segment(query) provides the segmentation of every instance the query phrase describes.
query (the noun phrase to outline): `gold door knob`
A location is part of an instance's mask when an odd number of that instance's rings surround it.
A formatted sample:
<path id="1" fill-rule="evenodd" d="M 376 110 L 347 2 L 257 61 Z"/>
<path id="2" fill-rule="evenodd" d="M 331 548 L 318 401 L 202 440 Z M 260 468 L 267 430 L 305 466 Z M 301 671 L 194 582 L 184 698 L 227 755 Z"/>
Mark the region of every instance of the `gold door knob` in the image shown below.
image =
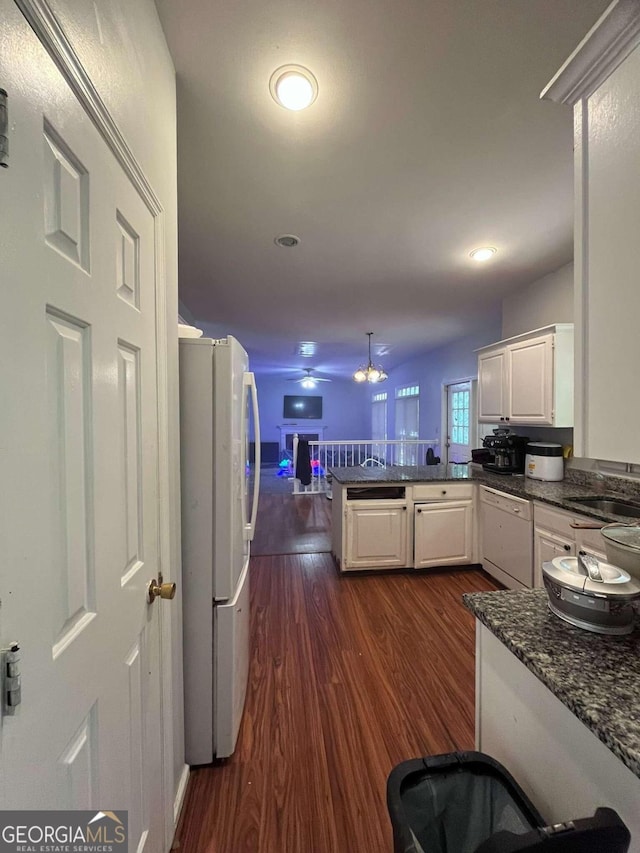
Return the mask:
<path id="1" fill-rule="evenodd" d="M 176 584 L 172 582 L 162 582 L 162 576 L 160 576 L 158 580 L 154 579 L 151 580 L 148 587 L 148 599 L 149 603 L 153 603 L 157 597 L 170 600 L 174 598 L 176 593 Z"/>

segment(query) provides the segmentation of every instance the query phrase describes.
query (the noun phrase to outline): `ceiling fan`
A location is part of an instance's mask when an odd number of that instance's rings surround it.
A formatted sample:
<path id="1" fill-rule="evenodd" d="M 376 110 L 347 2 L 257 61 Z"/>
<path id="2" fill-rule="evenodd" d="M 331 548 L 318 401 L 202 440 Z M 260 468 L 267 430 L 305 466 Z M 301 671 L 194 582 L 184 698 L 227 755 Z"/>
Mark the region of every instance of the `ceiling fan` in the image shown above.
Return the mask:
<path id="1" fill-rule="evenodd" d="M 293 381 L 301 384 L 303 388 L 308 388 L 306 389 L 314 388 L 318 382 L 330 382 L 333 380 L 312 375 L 313 368 L 303 368 L 304 376 L 297 378 L 290 378 L 286 381 Z"/>

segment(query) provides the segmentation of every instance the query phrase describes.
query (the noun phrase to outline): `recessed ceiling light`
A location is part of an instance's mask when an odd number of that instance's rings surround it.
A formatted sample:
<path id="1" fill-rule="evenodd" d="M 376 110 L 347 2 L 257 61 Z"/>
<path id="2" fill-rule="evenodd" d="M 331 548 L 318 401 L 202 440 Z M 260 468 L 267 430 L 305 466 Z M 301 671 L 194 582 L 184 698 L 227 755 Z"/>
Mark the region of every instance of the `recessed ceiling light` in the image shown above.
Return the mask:
<path id="1" fill-rule="evenodd" d="M 492 256 L 496 254 L 497 249 L 492 247 L 482 247 L 474 250 L 470 253 L 470 257 L 475 260 L 480 262 L 489 260 Z"/>
<path id="2" fill-rule="evenodd" d="M 283 107 L 290 110 L 297 111 L 307 108 L 314 102 L 318 94 L 318 86 L 316 78 L 308 69 L 297 65 L 287 65 L 279 68 L 272 74 L 269 83 L 270 92 L 275 101 Z"/>
<path id="3" fill-rule="evenodd" d="M 280 235 L 275 238 L 274 241 L 278 246 L 286 248 L 291 248 L 297 246 L 300 242 L 300 240 L 296 235 L 286 234 L 284 235 Z"/>

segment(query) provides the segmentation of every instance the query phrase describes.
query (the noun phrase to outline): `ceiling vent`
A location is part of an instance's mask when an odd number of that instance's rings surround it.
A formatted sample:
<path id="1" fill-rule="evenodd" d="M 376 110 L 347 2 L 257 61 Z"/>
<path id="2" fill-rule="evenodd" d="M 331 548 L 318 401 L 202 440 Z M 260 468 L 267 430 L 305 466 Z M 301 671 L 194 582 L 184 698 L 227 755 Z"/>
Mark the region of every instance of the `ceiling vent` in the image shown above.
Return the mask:
<path id="1" fill-rule="evenodd" d="M 300 243 L 300 239 L 297 236 L 289 234 L 284 234 L 286 235 L 281 235 L 275 238 L 274 242 L 277 245 L 284 248 L 292 248 L 296 246 Z"/>
<path id="2" fill-rule="evenodd" d="M 296 347 L 294 351 L 296 355 L 306 358 L 310 358 L 314 356 L 317 350 L 317 343 L 309 341 L 299 342 Z"/>

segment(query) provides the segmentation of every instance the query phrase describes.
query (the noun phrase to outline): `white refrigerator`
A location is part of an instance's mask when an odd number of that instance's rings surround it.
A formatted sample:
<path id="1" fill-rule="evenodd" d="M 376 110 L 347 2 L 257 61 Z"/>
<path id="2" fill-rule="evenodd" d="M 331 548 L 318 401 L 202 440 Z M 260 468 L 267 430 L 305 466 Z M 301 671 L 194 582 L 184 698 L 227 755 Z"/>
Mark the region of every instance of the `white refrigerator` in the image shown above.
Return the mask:
<path id="1" fill-rule="evenodd" d="M 192 338 L 179 340 L 180 396 L 183 609 L 185 717 L 186 760 L 190 765 L 205 764 L 233 754 L 244 708 L 249 668 L 249 564 L 250 542 L 253 537 L 258 501 L 260 469 L 260 438 L 256 388 L 246 352 L 233 336 L 222 339 Z M 249 489 L 249 422 L 254 415 L 255 465 L 253 488 Z"/>

